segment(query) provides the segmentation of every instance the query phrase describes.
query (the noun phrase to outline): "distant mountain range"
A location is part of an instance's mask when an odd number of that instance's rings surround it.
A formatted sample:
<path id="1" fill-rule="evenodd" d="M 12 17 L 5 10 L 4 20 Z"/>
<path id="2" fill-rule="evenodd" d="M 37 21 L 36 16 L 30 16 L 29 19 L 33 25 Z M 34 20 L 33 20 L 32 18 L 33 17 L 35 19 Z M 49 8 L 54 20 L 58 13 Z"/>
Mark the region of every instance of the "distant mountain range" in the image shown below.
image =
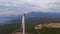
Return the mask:
<path id="1" fill-rule="evenodd" d="M 60 13 L 54 13 L 42 12 L 29 12 L 31 13 L 27 13 L 25 16 L 25 18 L 33 18 L 38 17 L 43 18 L 41 17 L 46 18 L 60 18 Z M 0 18 L 7 19 L 12 19 L 21 18 L 21 15 L 3 15 L 5 16 L 0 16 Z"/>
<path id="2" fill-rule="evenodd" d="M 32 18 L 36 17 L 43 18 L 60 18 L 60 13 L 53 13 L 41 12 L 30 12 L 32 13 L 26 14 L 26 18 Z"/>
<path id="3" fill-rule="evenodd" d="M 37 19 L 42 18 L 58 18 L 59 20 L 60 16 L 60 13 L 54 13 L 42 12 L 29 12 L 31 13 L 27 13 L 25 16 L 25 19 L 28 19 L 39 18 Z M 18 19 L 16 20 L 21 19 L 21 15 L 6 15 L 4 16 L 0 16 L 0 23 L 4 22 L 5 21 L 13 20 Z"/>

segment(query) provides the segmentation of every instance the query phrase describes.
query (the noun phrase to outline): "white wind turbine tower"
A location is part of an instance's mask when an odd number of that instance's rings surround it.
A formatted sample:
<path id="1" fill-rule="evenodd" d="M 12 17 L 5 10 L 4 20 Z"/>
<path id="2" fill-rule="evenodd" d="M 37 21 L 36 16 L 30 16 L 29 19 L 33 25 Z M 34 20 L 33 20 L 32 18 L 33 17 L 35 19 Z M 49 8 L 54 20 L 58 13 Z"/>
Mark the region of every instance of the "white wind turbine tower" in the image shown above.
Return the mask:
<path id="1" fill-rule="evenodd" d="M 25 15 L 30 12 L 22 12 L 24 11 L 20 12 L 20 13 L 22 16 L 22 26 L 23 30 L 22 34 L 25 34 Z"/>
<path id="2" fill-rule="evenodd" d="M 22 24 L 23 30 L 23 34 L 25 34 L 25 14 L 27 13 L 23 12 L 22 13 Z"/>
<path id="3" fill-rule="evenodd" d="M 23 34 L 25 34 L 25 14 L 23 12 L 22 17 L 22 22 L 23 30 Z"/>

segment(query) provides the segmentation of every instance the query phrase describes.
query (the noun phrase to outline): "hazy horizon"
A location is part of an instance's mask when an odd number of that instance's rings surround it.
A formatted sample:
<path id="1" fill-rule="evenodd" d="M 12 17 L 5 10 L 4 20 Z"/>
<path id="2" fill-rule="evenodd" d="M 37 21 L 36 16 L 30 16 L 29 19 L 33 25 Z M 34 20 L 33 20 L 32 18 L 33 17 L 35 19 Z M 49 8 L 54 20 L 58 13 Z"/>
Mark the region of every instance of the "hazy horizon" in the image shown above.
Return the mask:
<path id="1" fill-rule="evenodd" d="M 0 15 L 5 14 L 3 15 L 7 14 L 5 15 L 10 14 L 21 14 L 18 12 L 30 12 L 35 11 L 48 12 L 52 12 L 50 13 L 54 12 L 53 13 L 55 12 L 60 13 L 60 0 L 0 0 Z"/>

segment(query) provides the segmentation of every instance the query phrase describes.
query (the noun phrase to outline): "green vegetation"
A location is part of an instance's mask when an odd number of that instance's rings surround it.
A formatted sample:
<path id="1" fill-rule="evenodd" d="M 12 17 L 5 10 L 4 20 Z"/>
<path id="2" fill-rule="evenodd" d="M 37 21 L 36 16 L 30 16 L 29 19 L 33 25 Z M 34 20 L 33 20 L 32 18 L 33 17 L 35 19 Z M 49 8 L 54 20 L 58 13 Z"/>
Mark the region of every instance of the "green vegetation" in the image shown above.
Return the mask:
<path id="1" fill-rule="evenodd" d="M 25 21 L 26 25 L 26 32 L 30 33 L 37 34 L 37 32 L 34 28 L 35 25 L 46 23 L 52 22 L 55 23 L 55 22 L 60 23 L 60 19 L 56 18 L 51 18 L 53 19 L 49 18 L 29 18 L 31 19 L 26 19 L 26 23 Z M 6 22 L 11 24 L 8 24 L 0 25 L 0 34 L 11 34 L 13 32 L 19 32 L 20 30 L 21 24 L 21 20 L 13 20 Z M 44 28 L 41 30 L 41 34 L 60 34 L 60 28 Z"/>
<path id="2" fill-rule="evenodd" d="M 44 28 L 43 30 L 42 28 L 41 34 L 60 34 L 60 28 Z"/>

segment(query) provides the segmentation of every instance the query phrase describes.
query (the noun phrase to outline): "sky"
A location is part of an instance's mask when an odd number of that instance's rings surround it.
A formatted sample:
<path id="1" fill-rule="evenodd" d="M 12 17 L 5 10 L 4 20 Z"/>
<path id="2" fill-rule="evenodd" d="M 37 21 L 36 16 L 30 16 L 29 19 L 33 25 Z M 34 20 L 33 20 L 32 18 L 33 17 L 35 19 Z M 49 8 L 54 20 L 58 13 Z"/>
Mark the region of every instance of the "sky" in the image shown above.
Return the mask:
<path id="1" fill-rule="evenodd" d="M 56 12 L 59 13 L 60 11 L 60 0 L 0 0 L 0 15 L 4 15 L 17 14 L 21 14 L 21 12 L 34 12 L 32 11 L 38 12 L 36 11 L 45 12 L 54 12 L 52 13 Z"/>

